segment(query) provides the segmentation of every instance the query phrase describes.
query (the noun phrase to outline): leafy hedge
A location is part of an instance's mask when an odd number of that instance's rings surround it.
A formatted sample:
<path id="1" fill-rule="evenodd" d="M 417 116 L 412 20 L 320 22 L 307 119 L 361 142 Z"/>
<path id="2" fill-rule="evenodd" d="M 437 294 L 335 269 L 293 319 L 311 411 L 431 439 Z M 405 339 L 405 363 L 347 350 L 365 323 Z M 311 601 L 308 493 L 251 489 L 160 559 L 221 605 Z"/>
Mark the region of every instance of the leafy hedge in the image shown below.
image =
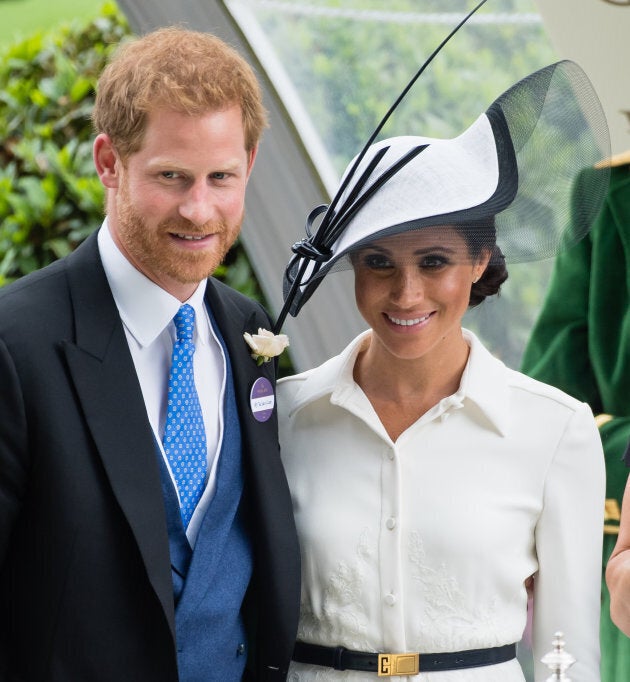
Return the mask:
<path id="1" fill-rule="evenodd" d="M 125 19 L 113 2 L 106 2 L 95 21 L 66 24 L 46 32 L 38 32 L 0 52 L 0 286 L 66 255 L 102 223 L 104 192 L 93 166 L 92 155 L 93 133 L 90 120 L 96 81 L 112 50 L 131 31 Z M 217 277 L 250 296 L 262 301 L 262 294 L 242 246 L 237 244 L 217 273 Z"/>
<path id="2" fill-rule="evenodd" d="M 86 25 L 71 24 L 50 32 L 38 32 L 5 50 L 0 57 L 0 286 L 43 266 L 68 253 L 103 221 L 103 190 L 92 164 L 92 132 L 90 120 L 95 82 L 112 48 L 130 29 L 113 4 L 103 6 L 102 16 Z"/>

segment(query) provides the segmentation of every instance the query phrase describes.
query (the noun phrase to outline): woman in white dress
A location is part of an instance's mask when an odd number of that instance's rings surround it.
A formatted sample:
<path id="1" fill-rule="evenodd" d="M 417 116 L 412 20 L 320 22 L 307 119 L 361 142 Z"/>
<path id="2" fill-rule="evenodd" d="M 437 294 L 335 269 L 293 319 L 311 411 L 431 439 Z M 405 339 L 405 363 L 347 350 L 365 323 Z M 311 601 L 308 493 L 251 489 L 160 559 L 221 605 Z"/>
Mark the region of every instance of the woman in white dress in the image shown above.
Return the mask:
<path id="1" fill-rule="evenodd" d="M 386 139 L 369 147 L 348 169 L 340 191 L 319 230 L 320 243 L 311 236 L 295 248 L 297 256 L 287 270 L 288 309 L 295 315 L 324 274 L 346 262 L 354 270 L 356 304 L 369 329 L 323 365 L 278 383 L 281 452 L 291 488 L 302 551 L 302 599 L 298 641 L 288 679 L 292 682 L 323 680 L 372 681 L 383 675 L 422 682 L 521 682 L 525 679 L 514 650 L 526 626 L 528 591 L 533 592 L 533 647 L 538 681 L 551 674 L 538 660 L 550 649 L 554 633 L 560 629 L 577 661 L 569 672 L 573 682 L 599 681 L 599 621 L 604 468 L 600 438 L 589 406 L 506 367 L 460 324 L 466 309 L 497 293 L 507 274 L 504 256 L 516 254 L 519 233 L 539 256 L 546 249 L 532 236 L 531 223 L 542 220 L 536 208 L 522 229 L 521 193 L 531 159 L 521 163 L 512 115 L 538 103 L 536 125 L 549 115 L 555 121 L 576 90 L 587 98 L 591 89 L 576 65 L 564 61 L 535 74 L 506 93 L 462 135 L 450 141 L 411 137 Z M 573 174 L 597 161 L 602 150 L 596 134 L 575 148 Z M 582 212 L 585 230 L 606 190 L 595 184 Z M 541 227 L 556 249 L 579 236 Z M 533 144 L 537 134 L 530 124 L 527 140 Z M 560 91 L 553 111 L 543 111 Z M 592 134 L 592 119 L 583 129 Z"/>

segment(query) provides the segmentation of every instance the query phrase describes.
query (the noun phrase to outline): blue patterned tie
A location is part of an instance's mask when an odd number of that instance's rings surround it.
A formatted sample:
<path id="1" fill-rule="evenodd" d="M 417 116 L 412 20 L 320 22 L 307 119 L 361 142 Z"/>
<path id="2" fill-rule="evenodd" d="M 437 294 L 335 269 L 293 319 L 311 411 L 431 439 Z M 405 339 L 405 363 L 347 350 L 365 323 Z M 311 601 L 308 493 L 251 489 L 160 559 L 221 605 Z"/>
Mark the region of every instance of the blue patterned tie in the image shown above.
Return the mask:
<path id="1" fill-rule="evenodd" d="M 173 347 L 172 359 L 168 390 L 168 405 L 163 444 L 179 491 L 182 521 L 186 529 L 203 491 L 207 464 L 207 452 L 204 422 L 194 381 L 193 358 L 195 347 L 192 340 L 195 320 L 195 311 L 189 304 L 183 304 L 173 319 L 177 332 L 177 339 Z"/>

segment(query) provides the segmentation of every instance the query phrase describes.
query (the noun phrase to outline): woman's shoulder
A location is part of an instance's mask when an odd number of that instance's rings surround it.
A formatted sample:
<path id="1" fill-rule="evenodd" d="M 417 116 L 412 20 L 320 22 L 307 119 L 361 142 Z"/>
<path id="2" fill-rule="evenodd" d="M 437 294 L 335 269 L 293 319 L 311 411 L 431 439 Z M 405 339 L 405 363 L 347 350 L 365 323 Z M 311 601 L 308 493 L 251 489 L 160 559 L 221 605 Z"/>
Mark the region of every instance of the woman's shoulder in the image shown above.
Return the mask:
<path id="1" fill-rule="evenodd" d="M 523 415 L 532 427 L 543 433 L 555 433 L 562 438 L 570 434 L 580 434 L 580 442 L 587 443 L 589 449 L 600 443 L 600 437 L 592 410 L 588 403 L 579 400 L 558 388 L 535 379 L 515 370 L 507 369 L 509 390 L 511 395 L 510 403 L 512 413 Z"/>
<path id="2" fill-rule="evenodd" d="M 544 403 L 554 403 L 574 411 L 584 409 L 585 402 L 579 400 L 560 389 L 554 386 L 533 378 L 519 371 L 505 367 L 509 386 L 516 391 L 521 392 L 532 399 Z"/>
<path id="3" fill-rule="evenodd" d="M 355 357 L 366 337 L 366 333 L 362 333 L 357 337 L 339 354 L 330 358 L 318 366 L 296 374 L 279 379 L 277 383 L 277 388 L 279 399 L 293 403 L 299 394 L 301 400 L 307 402 L 323 395 L 331 393 L 339 386 L 351 380 Z"/>
<path id="4" fill-rule="evenodd" d="M 333 391 L 337 382 L 342 364 L 339 356 L 335 356 L 318 366 L 296 374 L 278 379 L 277 384 L 278 395 L 282 398 L 287 398 L 291 400 L 299 394 L 304 398 L 312 398 L 315 394 L 319 395 L 329 393 Z"/>
<path id="5" fill-rule="evenodd" d="M 501 430 L 506 433 L 519 428 L 533 428 L 527 425 L 537 425 L 548 434 L 552 432 L 563 433 L 569 424 L 580 425 L 587 429 L 595 428 L 591 408 L 586 404 L 555 387 L 532 378 L 519 371 L 509 368 L 489 351 L 476 337 L 467 332 L 471 353 L 466 384 L 466 394 L 486 415 Z"/>
<path id="6" fill-rule="evenodd" d="M 466 329 L 466 337 L 471 347 L 471 358 L 474 358 L 475 367 L 473 374 L 477 383 L 482 384 L 486 387 L 491 386 L 496 390 L 503 385 L 510 391 L 528 401 L 540 404 L 556 404 L 572 410 L 582 409 L 585 404 L 558 388 L 531 377 L 519 371 L 506 366 L 503 362 L 487 349 L 483 343 L 470 331 Z"/>
<path id="7" fill-rule="evenodd" d="M 321 399 L 329 399 L 334 389 L 335 382 L 331 375 L 328 366 L 332 359 L 322 365 L 294 375 L 278 379 L 276 386 L 277 403 L 279 423 L 281 428 L 298 412 Z"/>
<path id="8" fill-rule="evenodd" d="M 296 394 L 302 385 L 307 381 L 309 377 L 316 373 L 319 368 L 313 368 L 302 372 L 284 377 L 278 379 L 276 383 L 278 395 L 282 397 L 290 397 Z"/>

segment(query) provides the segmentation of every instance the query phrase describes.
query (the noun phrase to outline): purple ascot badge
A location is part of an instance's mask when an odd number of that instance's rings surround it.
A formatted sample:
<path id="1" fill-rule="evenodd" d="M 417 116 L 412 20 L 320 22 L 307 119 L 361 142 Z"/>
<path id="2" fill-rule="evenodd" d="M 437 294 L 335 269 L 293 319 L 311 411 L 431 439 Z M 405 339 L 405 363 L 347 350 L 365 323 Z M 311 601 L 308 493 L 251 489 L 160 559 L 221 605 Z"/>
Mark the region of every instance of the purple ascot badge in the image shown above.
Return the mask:
<path id="1" fill-rule="evenodd" d="M 275 404 L 275 396 L 271 382 L 266 377 L 260 377 L 253 384 L 250 394 L 250 405 L 254 418 L 260 422 L 265 422 L 271 417 Z"/>

